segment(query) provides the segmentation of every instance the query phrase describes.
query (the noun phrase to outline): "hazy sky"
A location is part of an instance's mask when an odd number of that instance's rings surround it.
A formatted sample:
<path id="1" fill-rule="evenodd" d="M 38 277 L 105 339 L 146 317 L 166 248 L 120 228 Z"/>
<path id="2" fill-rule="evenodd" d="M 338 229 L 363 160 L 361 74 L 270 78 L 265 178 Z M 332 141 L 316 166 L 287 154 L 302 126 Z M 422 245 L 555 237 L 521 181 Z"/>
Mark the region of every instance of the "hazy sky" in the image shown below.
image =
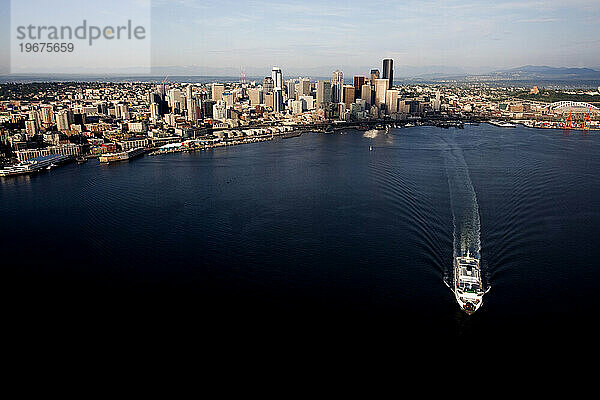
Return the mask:
<path id="1" fill-rule="evenodd" d="M 152 61 L 154 66 L 203 66 L 207 72 L 223 67 L 238 70 L 243 67 L 249 74 L 276 64 L 285 69 L 316 74 L 322 71 L 329 72 L 332 67 L 361 69 L 380 66 L 382 58 L 393 57 L 398 70 L 404 65 L 417 67 L 439 65 L 477 70 L 497 69 L 528 64 L 600 68 L 600 0 L 537 0 L 533 1 L 493 0 L 397 0 L 393 1 L 361 0 L 308 0 L 304 1 L 268 0 L 235 1 L 231 0 L 153 0 L 152 15 Z M 6 5 L 8 0 L 0 0 L 0 4 Z"/>

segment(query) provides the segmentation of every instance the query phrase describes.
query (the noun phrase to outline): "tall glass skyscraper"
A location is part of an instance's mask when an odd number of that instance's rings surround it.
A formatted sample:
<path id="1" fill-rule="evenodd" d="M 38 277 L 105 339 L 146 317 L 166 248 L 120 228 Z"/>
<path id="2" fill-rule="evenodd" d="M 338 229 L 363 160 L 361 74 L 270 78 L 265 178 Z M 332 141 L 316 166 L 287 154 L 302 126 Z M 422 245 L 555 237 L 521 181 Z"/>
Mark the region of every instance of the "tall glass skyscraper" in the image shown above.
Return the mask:
<path id="1" fill-rule="evenodd" d="M 383 62 L 383 79 L 388 79 L 389 81 L 389 87 L 390 89 L 393 85 L 393 60 L 391 59 L 384 59 Z"/>

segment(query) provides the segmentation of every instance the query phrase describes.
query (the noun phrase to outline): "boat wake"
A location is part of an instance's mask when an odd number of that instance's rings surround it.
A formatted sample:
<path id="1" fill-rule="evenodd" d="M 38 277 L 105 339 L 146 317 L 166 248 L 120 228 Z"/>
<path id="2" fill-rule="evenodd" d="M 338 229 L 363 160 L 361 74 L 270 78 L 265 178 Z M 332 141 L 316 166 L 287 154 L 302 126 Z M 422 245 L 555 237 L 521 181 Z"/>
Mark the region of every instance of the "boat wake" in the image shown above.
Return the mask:
<path id="1" fill-rule="evenodd" d="M 451 205 L 453 217 L 454 233 L 454 241 L 453 256 L 456 257 L 466 255 L 468 251 L 474 258 L 479 258 L 481 249 L 479 208 L 476 195 L 462 151 L 456 144 L 450 144 L 444 156 L 449 188 Z"/>
<path id="2" fill-rule="evenodd" d="M 453 261 L 458 257 L 463 257 L 469 255 L 476 259 L 480 258 L 481 245 L 480 234 L 480 223 L 479 208 L 476 194 L 470 177 L 468 168 L 461 149 L 452 139 L 448 139 L 444 153 L 444 158 L 446 171 L 448 182 L 453 221 Z M 453 274 L 452 269 L 448 269 L 445 279 L 447 284 L 451 285 Z"/>

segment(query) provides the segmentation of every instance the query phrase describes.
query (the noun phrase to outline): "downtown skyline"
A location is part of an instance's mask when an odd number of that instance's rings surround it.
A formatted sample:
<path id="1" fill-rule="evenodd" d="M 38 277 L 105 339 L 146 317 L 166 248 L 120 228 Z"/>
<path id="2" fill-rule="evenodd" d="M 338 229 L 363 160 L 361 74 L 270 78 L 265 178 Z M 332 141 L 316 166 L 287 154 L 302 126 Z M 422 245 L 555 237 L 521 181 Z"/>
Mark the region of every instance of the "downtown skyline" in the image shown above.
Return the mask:
<path id="1" fill-rule="evenodd" d="M 600 3 L 592 1 L 563 2 L 559 1 L 447 1 L 359 2 L 308 1 L 286 4 L 269 1 L 234 2 L 226 0 L 217 4 L 192 0 L 171 1 L 153 0 L 152 5 L 152 71 L 158 73 L 228 76 L 237 75 L 242 71 L 248 76 L 260 76 L 274 64 L 294 75 L 328 76 L 332 70 L 341 69 L 352 75 L 360 73 L 379 63 L 381 56 L 396 59 L 396 77 L 413 76 L 429 73 L 457 73 L 476 74 L 529 65 L 547 65 L 555 67 L 586 67 L 600 69 L 600 27 L 597 23 L 600 12 Z M 4 37 L 9 36 L 10 14 L 7 0 L 2 0 Z M 95 73 L 103 70 L 110 74 L 110 59 L 98 59 Z M 4 50 L 8 45 L 5 39 L 0 45 Z M 83 69 L 81 73 L 95 72 Z M 68 15 L 69 9 L 60 11 Z"/>

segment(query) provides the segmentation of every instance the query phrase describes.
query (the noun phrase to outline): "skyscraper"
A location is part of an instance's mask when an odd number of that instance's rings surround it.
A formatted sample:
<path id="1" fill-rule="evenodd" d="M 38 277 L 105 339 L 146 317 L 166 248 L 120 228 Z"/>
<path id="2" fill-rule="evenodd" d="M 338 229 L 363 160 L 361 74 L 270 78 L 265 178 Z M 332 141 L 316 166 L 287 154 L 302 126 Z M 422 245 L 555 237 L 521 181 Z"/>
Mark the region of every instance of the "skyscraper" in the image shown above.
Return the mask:
<path id="1" fill-rule="evenodd" d="M 278 112 L 283 112 L 283 93 L 281 87 L 276 87 L 273 91 L 273 111 Z"/>
<path id="2" fill-rule="evenodd" d="M 388 79 L 389 81 L 389 87 L 390 89 L 393 85 L 393 60 L 391 59 L 384 59 L 383 62 L 383 79 Z"/>
<path id="3" fill-rule="evenodd" d="M 385 104 L 386 98 L 386 93 L 389 87 L 389 80 L 387 79 L 376 79 L 374 83 L 375 89 L 375 105 L 379 107 L 381 104 Z"/>
<path id="4" fill-rule="evenodd" d="M 225 89 L 224 84 L 213 83 L 212 86 L 212 100 L 216 102 L 220 101 L 222 99 L 222 95 Z"/>
<path id="5" fill-rule="evenodd" d="M 366 101 L 368 107 L 370 107 L 373 103 L 373 93 L 372 86 L 369 84 L 364 84 L 361 89 L 361 94 L 360 98 Z"/>
<path id="6" fill-rule="evenodd" d="M 370 82 L 373 84 L 375 80 L 376 79 L 380 79 L 380 71 L 377 69 L 372 69 L 370 73 Z"/>
<path id="7" fill-rule="evenodd" d="M 361 76 L 354 76 L 353 81 L 354 86 L 355 90 L 355 99 L 357 99 L 361 98 L 361 92 L 362 86 L 365 82 L 365 77 Z"/>
<path id="8" fill-rule="evenodd" d="M 343 101 L 348 109 L 349 109 L 351 105 L 355 100 L 355 87 L 352 85 L 344 85 L 343 96 Z"/>
<path id="9" fill-rule="evenodd" d="M 343 101 L 343 75 L 342 71 L 337 70 L 333 73 L 331 82 L 332 102 L 338 103 Z"/>
<path id="10" fill-rule="evenodd" d="M 278 67 L 273 67 L 272 70 L 272 76 L 274 87 L 282 88 L 284 87 L 282 73 L 281 69 Z"/>
<path id="11" fill-rule="evenodd" d="M 326 104 L 331 103 L 331 82 L 327 81 L 318 81 L 317 84 L 316 96 L 317 108 L 321 109 L 325 108 Z"/>
<path id="12" fill-rule="evenodd" d="M 275 87 L 273 78 L 271 77 L 265 77 L 263 84 L 263 89 L 265 94 L 267 93 L 271 93 Z"/>

